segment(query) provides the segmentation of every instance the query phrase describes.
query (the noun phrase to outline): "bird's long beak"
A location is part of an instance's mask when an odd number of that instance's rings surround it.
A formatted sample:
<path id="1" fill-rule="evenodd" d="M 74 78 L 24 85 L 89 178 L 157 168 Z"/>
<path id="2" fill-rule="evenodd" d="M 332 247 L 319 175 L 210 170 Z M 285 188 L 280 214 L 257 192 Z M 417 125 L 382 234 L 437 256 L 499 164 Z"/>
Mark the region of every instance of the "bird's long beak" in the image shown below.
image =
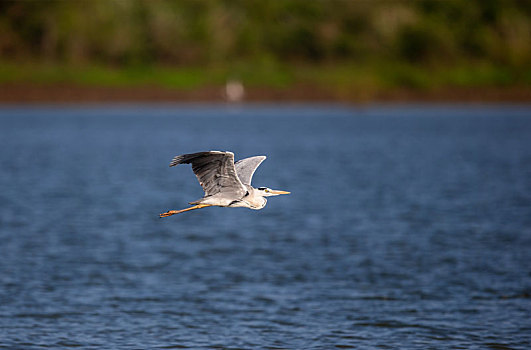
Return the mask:
<path id="1" fill-rule="evenodd" d="M 291 192 L 279 190 L 270 190 L 270 193 L 277 195 L 284 194 L 290 194 Z"/>

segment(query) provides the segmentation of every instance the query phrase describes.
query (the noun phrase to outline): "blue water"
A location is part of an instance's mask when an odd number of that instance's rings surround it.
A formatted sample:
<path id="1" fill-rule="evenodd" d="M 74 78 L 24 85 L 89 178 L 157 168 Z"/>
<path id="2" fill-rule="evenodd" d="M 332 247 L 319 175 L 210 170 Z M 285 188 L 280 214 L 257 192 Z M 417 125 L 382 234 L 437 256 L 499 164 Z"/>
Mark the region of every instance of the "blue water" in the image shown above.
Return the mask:
<path id="1" fill-rule="evenodd" d="M 318 105 L 270 106 L 116 105 L 112 106 L 32 107 L 0 107 L 0 348 L 16 349 L 65 348 L 95 349 L 250 348 L 330 349 L 334 348 L 383 349 L 531 349 L 531 106 L 434 106 L 428 105 L 352 107 Z M 268 156 L 253 178 L 253 185 L 292 191 L 291 195 L 271 198 L 264 210 L 206 208 L 159 220 L 158 213 L 182 208 L 203 194 L 189 166 L 167 167 L 174 155 L 212 149 L 233 151 L 237 158 L 264 154 Z"/>

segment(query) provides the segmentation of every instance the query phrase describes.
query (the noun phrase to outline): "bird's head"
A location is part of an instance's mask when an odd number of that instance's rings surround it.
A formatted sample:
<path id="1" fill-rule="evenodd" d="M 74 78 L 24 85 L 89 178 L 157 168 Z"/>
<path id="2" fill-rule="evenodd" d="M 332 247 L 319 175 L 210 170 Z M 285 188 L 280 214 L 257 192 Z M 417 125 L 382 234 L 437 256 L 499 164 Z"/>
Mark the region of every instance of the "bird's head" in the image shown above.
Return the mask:
<path id="1" fill-rule="evenodd" d="M 291 193 L 287 191 L 277 190 L 273 190 L 269 188 L 265 187 L 259 187 L 256 189 L 260 195 L 264 197 L 275 196 L 282 194 L 289 194 Z"/>

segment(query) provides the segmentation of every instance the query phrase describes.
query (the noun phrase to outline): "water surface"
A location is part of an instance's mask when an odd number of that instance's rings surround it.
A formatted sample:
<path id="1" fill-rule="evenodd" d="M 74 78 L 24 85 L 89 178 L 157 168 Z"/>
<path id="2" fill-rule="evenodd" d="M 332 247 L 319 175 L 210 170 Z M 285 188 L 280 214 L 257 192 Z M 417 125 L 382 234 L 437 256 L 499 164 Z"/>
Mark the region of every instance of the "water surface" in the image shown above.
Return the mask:
<path id="1" fill-rule="evenodd" d="M 240 106 L 147 105 L 143 106 L 2 107 L 0 115 L 0 347 L 12 349 L 69 348 L 97 349 L 246 348 L 328 349 L 332 348 L 391 349 L 467 348 L 524 349 L 531 347 L 531 108 L 524 106 L 377 106 L 361 108 L 332 106 Z M 159 212 L 187 207 L 187 202 L 202 197 L 202 192 L 189 166 L 167 167 L 173 155 L 212 149 L 234 151 L 237 158 L 265 154 L 268 158 L 254 175 L 253 184 L 291 191 L 293 195 L 271 198 L 263 210 L 207 208 L 159 220 Z"/>

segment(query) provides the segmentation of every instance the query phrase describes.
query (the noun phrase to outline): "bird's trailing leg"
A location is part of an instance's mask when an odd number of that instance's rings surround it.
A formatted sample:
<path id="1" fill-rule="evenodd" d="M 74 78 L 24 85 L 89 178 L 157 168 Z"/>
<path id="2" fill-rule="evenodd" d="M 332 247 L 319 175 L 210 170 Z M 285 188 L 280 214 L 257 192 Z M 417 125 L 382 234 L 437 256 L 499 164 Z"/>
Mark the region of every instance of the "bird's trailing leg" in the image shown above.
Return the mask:
<path id="1" fill-rule="evenodd" d="M 212 205 L 206 204 L 199 204 L 185 209 L 179 210 L 171 210 L 167 212 L 159 214 L 160 219 L 161 218 L 166 217 L 176 214 L 192 210 L 199 209 L 210 206 Z"/>

